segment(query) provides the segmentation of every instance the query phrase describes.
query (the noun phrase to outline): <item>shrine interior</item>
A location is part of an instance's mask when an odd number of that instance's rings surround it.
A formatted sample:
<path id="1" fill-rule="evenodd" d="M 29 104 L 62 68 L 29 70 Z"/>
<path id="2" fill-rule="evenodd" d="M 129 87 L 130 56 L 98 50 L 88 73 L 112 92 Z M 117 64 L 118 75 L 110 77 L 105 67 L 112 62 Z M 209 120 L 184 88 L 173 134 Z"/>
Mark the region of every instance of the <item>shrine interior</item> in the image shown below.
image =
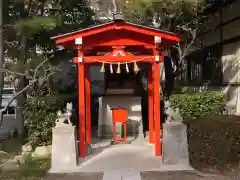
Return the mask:
<path id="1" fill-rule="evenodd" d="M 128 67 L 126 69 L 126 64 L 120 64 L 120 72 L 117 72 L 118 68 L 117 64 L 112 65 L 112 72 L 109 64 L 105 64 L 104 72 L 101 72 L 101 63 L 90 65 L 90 72 L 91 94 L 91 120 L 92 132 L 93 136 L 97 135 L 98 124 L 99 118 L 99 98 L 106 96 L 132 96 L 140 98 L 141 108 L 141 113 L 143 125 L 143 131 L 148 131 L 148 101 L 147 82 L 148 66 L 151 64 L 147 63 L 137 63 L 137 71 L 134 71 L 134 63 L 128 63 Z M 78 109 L 77 81 L 77 67 L 73 66 L 69 71 L 70 77 L 66 78 L 60 78 L 62 79 L 69 78 L 73 81 L 73 85 L 70 85 L 69 92 L 75 92 L 69 100 L 69 101 L 73 102 L 73 108 L 76 109 L 75 114 L 72 118 L 73 123 L 76 124 L 78 130 L 79 125 L 77 109 Z M 57 59 L 65 62 L 63 65 L 65 68 L 65 72 L 67 72 L 66 66 L 66 59 L 70 59 L 74 56 L 75 52 L 70 52 L 62 51 L 60 58 L 58 55 Z M 71 61 L 68 62 L 69 66 L 73 64 Z M 161 110 L 163 113 L 162 109 L 163 105 L 161 101 Z M 161 113 L 161 116 L 165 115 Z M 164 117 L 161 117 L 163 121 Z"/>
<path id="2" fill-rule="evenodd" d="M 122 64 L 120 67 L 120 72 L 117 71 L 118 65 L 112 65 L 113 71 L 111 72 L 110 65 L 105 65 L 105 72 L 103 73 L 100 72 L 100 66 L 93 67 L 94 71 L 89 71 L 93 74 L 91 83 L 97 83 L 94 79 L 99 72 L 103 74 L 102 84 L 104 85 L 103 90 L 98 89 L 98 93 L 93 87 L 91 92 L 92 102 L 92 106 L 91 111 L 92 117 L 91 124 L 94 131 L 91 132 L 96 132 L 99 125 L 99 97 L 122 97 L 121 99 L 125 98 L 138 97 L 141 108 L 141 116 L 143 124 L 143 132 L 148 131 L 148 96 L 147 87 L 147 68 L 150 63 L 142 63 L 138 65 L 137 73 L 134 69 L 134 64 L 128 64 L 128 70 L 126 70 L 126 64 Z M 90 86 L 92 87 L 95 85 L 93 84 Z M 98 78 L 101 76 L 97 76 Z"/>

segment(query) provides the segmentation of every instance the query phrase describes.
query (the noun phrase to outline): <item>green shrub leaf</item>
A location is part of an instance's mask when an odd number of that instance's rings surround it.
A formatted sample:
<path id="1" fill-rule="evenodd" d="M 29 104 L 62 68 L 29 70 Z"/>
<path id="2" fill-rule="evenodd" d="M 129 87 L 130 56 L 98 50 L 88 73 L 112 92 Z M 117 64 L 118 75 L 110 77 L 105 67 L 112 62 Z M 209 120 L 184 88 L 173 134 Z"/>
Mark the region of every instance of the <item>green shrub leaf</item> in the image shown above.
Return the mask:
<path id="1" fill-rule="evenodd" d="M 222 115 L 225 109 L 226 98 L 225 97 L 223 93 L 219 92 L 200 92 L 198 93 L 191 93 L 175 94 L 171 95 L 170 100 L 171 105 L 175 108 L 179 108 L 181 115 L 185 118 L 189 119 L 189 117 L 194 119 L 201 116 L 218 115 Z"/>

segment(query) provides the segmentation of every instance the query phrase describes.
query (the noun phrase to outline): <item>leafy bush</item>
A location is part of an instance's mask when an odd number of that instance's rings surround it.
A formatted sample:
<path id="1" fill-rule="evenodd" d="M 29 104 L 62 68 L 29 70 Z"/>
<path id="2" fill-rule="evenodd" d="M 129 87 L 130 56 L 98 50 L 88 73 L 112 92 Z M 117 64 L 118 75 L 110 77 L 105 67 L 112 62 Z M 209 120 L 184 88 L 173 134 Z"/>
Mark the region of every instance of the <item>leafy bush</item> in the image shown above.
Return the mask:
<path id="1" fill-rule="evenodd" d="M 19 166 L 21 175 L 25 177 L 42 177 L 46 175 L 48 170 L 51 168 L 51 157 L 39 158 L 34 158 L 30 156 L 28 156 L 24 164 L 20 164 Z"/>
<path id="2" fill-rule="evenodd" d="M 2 151 L 0 151 L 0 164 L 1 164 L 5 162 L 12 157 L 6 152 Z"/>
<path id="3" fill-rule="evenodd" d="M 170 101 L 171 105 L 175 108 L 179 108 L 181 114 L 184 118 L 188 117 L 195 118 L 202 116 L 215 115 L 219 115 L 223 114 L 225 108 L 225 104 L 226 100 L 224 94 L 220 92 L 200 92 L 198 93 L 192 93 L 174 94 L 170 96 Z"/>
<path id="4" fill-rule="evenodd" d="M 28 143 L 32 145 L 34 147 L 41 145 L 50 145 L 52 141 L 52 128 L 55 124 L 56 116 L 56 112 L 64 107 L 64 103 L 63 102 L 60 98 L 55 95 L 51 94 L 46 94 L 48 95 L 37 97 L 29 97 L 24 110 L 24 121 L 27 132 L 27 139 Z"/>

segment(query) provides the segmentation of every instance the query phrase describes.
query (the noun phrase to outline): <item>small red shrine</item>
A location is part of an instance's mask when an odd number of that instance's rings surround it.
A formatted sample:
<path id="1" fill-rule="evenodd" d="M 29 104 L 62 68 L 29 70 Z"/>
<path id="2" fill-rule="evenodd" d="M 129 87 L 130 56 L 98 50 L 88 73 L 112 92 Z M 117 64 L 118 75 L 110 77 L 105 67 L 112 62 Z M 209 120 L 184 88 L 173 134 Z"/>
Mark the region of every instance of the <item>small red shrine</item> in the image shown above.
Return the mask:
<path id="1" fill-rule="evenodd" d="M 57 45 L 61 45 L 68 49 L 76 49 L 78 56 L 74 58 L 74 63 L 78 64 L 78 89 L 79 97 L 78 101 L 79 105 L 79 138 L 80 142 L 79 147 L 80 157 L 84 158 L 86 156 L 85 147 L 87 144 L 91 144 L 91 100 L 89 66 L 94 65 L 102 65 L 101 71 L 104 72 L 106 67 L 108 67 L 113 72 L 112 65 L 117 66 L 117 73 L 121 73 L 120 67 L 122 64 L 126 65 L 126 70 L 129 71 L 127 64 L 133 64 L 135 72 L 138 70 L 138 64 L 143 63 L 148 63 L 148 103 L 149 139 L 149 143 L 155 144 L 155 156 L 161 156 L 161 138 L 160 115 L 160 63 L 164 58 L 161 54 L 165 49 L 179 42 L 180 38 L 178 35 L 152 28 L 131 23 L 125 21 L 120 18 L 113 21 L 108 23 L 107 23 L 76 31 L 51 38 L 55 40 Z M 99 52 L 105 52 L 105 54 L 99 54 Z"/>

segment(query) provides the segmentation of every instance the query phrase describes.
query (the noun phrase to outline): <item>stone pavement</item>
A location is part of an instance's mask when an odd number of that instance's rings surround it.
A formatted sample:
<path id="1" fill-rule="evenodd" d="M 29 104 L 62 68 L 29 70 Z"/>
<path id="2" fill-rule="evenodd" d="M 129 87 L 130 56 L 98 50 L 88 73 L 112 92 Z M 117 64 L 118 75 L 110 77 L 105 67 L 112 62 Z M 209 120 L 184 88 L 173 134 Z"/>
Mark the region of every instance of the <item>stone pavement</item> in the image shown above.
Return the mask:
<path id="1" fill-rule="evenodd" d="M 140 172 L 134 171 L 130 171 L 131 170 L 127 171 L 119 171 L 113 172 L 115 171 L 108 172 L 104 172 L 103 177 L 103 179 L 101 180 L 141 180 L 141 176 Z"/>
<path id="2" fill-rule="evenodd" d="M 131 144 L 122 144 L 110 146 L 105 145 L 109 143 L 104 142 L 107 143 L 102 145 L 107 147 L 105 148 L 101 148 L 102 150 L 98 153 L 88 157 L 88 158 L 81 162 L 79 166 L 67 172 L 61 172 L 67 174 L 52 174 L 47 177 L 46 176 L 46 180 L 53 180 L 57 179 L 62 180 L 226 180 L 235 180 L 231 178 L 218 175 L 206 174 L 200 173 L 196 171 L 192 168 L 185 164 L 179 165 L 166 165 L 162 163 L 162 157 L 156 157 L 154 153 L 154 146 L 145 144 L 144 142 L 134 142 Z"/>
<path id="3" fill-rule="evenodd" d="M 102 180 L 235 180 L 236 177 L 232 176 L 225 176 L 218 174 L 212 174 L 202 173 L 198 171 L 194 170 L 195 171 L 173 171 L 165 172 L 155 171 L 143 172 L 139 172 L 128 170 L 130 171 L 114 172 L 104 172 Z"/>
<path id="4" fill-rule="evenodd" d="M 104 173 L 72 173 L 70 174 L 51 174 L 47 176 L 47 177 L 43 179 L 45 180 L 102 180 L 103 174 Z"/>
<path id="5" fill-rule="evenodd" d="M 192 168 L 185 164 L 181 165 L 163 165 L 161 157 L 156 157 L 154 153 L 154 146 L 150 145 L 136 144 L 125 144 L 121 145 L 115 145 L 105 149 L 98 154 L 88 159 L 83 162 L 77 167 L 67 173 L 76 172 L 125 172 L 130 170 L 134 172 L 149 171 L 162 171 L 185 170 L 192 170 Z"/>
<path id="6" fill-rule="evenodd" d="M 144 141 L 134 141 L 130 144 L 120 144 L 116 145 L 108 146 L 98 153 L 88 157 L 88 158 L 80 162 L 79 166 L 68 171 L 63 173 L 67 173 L 70 175 L 59 176 L 69 180 L 74 179 L 77 174 L 79 175 L 79 179 L 83 180 L 87 178 L 95 180 L 101 179 L 102 180 L 142 180 L 141 172 L 150 171 L 163 171 L 188 170 L 192 170 L 192 168 L 185 164 L 181 165 L 163 165 L 161 157 L 156 157 L 154 151 L 154 145 L 149 145 Z M 54 174 L 51 176 L 54 177 Z M 91 177 L 89 176 L 94 175 Z"/>
<path id="7" fill-rule="evenodd" d="M 117 172 L 96 173 L 83 173 L 63 174 L 53 174 L 48 176 L 43 180 L 96 180 L 238 180 L 237 178 L 224 176 L 217 174 L 219 175 L 213 174 L 204 174 L 197 171 L 191 171 L 159 172 L 143 172 L 139 173 L 128 171 L 130 172 L 122 172 Z"/>
<path id="8" fill-rule="evenodd" d="M 154 169 L 159 167 L 163 164 L 160 162 L 162 162 L 160 157 L 155 157 L 152 148 L 152 146 L 146 146 L 127 144 L 123 144 L 125 145 L 115 145 L 103 150 L 102 152 L 82 163 L 75 169 L 75 172 L 97 172 L 124 171 L 129 170 L 140 171 Z"/>

